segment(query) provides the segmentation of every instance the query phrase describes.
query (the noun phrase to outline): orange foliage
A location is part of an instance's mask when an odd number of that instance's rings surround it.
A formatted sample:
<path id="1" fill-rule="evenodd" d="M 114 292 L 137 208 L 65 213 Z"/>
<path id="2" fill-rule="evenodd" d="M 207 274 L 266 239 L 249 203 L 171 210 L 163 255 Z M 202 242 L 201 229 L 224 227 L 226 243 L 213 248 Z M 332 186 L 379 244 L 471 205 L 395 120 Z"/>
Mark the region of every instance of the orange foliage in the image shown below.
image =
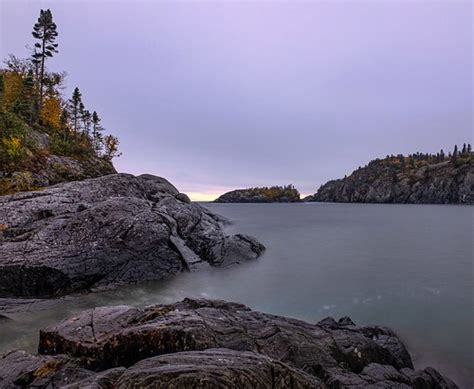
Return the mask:
<path id="1" fill-rule="evenodd" d="M 5 71 L 3 74 L 3 84 L 4 82 L 3 88 L 2 105 L 4 109 L 9 110 L 11 109 L 14 103 L 19 96 L 21 92 L 22 88 L 22 80 L 23 82 L 22 76 L 18 73 L 11 71 Z"/>
<path id="2" fill-rule="evenodd" d="M 43 124 L 54 128 L 59 130 L 61 123 L 60 124 L 61 109 L 60 100 L 55 97 L 50 97 L 43 102 L 43 104 L 40 115 Z"/>

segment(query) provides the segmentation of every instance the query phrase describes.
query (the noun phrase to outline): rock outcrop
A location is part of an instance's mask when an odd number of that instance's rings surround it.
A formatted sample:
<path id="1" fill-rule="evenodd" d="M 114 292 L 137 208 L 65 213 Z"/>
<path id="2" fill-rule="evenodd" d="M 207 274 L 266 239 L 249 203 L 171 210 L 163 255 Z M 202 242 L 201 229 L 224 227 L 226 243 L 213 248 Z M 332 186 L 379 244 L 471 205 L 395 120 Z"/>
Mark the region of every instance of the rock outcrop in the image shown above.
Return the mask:
<path id="1" fill-rule="evenodd" d="M 205 266 L 223 266 L 258 257 L 263 252 L 263 246 L 252 238 L 244 235 L 227 236 L 223 231 L 221 219 L 199 205 L 190 203 L 189 199 L 163 178 L 147 175 L 136 177 L 126 174 L 115 174 L 93 179 L 59 184 L 39 191 L 26 192 L 0 197 L 0 297 L 51 297 L 94 288 L 108 287 L 116 284 L 161 279 L 172 274 Z"/>
<path id="2" fill-rule="evenodd" d="M 34 130 L 28 127 L 25 134 L 27 147 L 25 153 L 28 156 L 23 163 L 18 163 L 14 169 L 10 166 L 3 166 L 0 160 L 0 195 L 46 187 L 60 183 L 98 177 L 117 173 L 112 163 L 109 159 L 90 154 L 76 157 L 59 155 L 54 154 L 50 149 L 50 136 L 46 133 Z"/>
<path id="3" fill-rule="evenodd" d="M 474 204 L 474 157 L 460 158 L 456 161 L 448 160 L 438 163 L 425 164 L 418 168 L 403 167 L 394 163 L 387 163 L 385 159 L 372 162 L 368 165 L 355 171 L 349 176 L 342 179 L 330 181 L 320 187 L 315 195 L 306 197 L 303 201 L 336 202 L 379 203 L 450 204 Z"/>
<path id="4" fill-rule="evenodd" d="M 278 186 L 257 188 L 239 189 L 225 193 L 214 201 L 218 203 L 272 203 L 274 202 L 281 203 L 300 202 L 300 195 L 297 189 L 296 189 L 291 184 L 286 186 Z"/>
<path id="5" fill-rule="evenodd" d="M 385 388 L 457 388 L 455 384 L 431 368 L 415 370 L 408 352 L 394 332 L 387 328 L 374 326 L 357 326 L 347 317 L 338 321 L 328 318 L 316 324 L 254 311 L 241 304 L 219 301 L 186 299 L 174 304 L 152 306 L 142 309 L 125 306 L 96 308 L 73 316 L 40 332 L 39 356 L 19 351 L 10 352 L 0 357 L 0 387 L 65 387 L 74 388 L 89 387 L 220 388 L 224 387 L 255 388 L 360 388 L 364 387 Z"/>

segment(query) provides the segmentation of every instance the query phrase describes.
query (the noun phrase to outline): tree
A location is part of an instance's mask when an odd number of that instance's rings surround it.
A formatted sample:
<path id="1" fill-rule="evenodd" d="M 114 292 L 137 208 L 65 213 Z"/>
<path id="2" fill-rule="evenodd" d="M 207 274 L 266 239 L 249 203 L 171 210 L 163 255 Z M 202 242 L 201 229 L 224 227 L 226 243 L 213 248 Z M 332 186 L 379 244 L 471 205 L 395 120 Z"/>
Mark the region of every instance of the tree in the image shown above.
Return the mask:
<path id="1" fill-rule="evenodd" d="M 61 102 L 59 98 L 55 97 L 48 97 L 44 102 L 43 106 L 40 113 L 40 117 L 43 124 L 56 130 L 61 129 Z"/>
<path id="2" fill-rule="evenodd" d="M 85 109 L 83 105 L 82 104 L 81 116 L 83 123 L 83 128 L 84 132 L 88 139 L 90 137 L 91 123 L 91 114 L 89 110 Z"/>
<path id="3" fill-rule="evenodd" d="M 34 64 L 37 70 L 37 77 L 39 85 L 39 108 L 41 111 L 43 99 L 43 92 L 45 69 L 45 59 L 52 57 L 57 51 L 58 44 L 54 43 L 55 40 L 58 34 L 56 30 L 57 26 L 53 21 L 53 17 L 51 12 L 48 8 L 47 10 L 41 10 L 39 17 L 33 28 L 32 34 L 34 38 L 39 40 L 39 42 L 35 43 L 35 50 L 32 56 Z"/>
<path id="4" fill-rule="evenodd" d="M 440 157 L 441 161 L 444 161 L 445 158 L 445 154 L 442 148 L 440 151 Z"/>
<path id="5" fill-rule="evenodd" d="M 467 153 L 467 150 L 466 143 L 464 143 L 463 146 L 461 153 L 463 156 Z"/>
<path id="6" fill-rule="evenodd" d="M 98 156 L 99 152 L 100 153 L 101 148 L 102 136 L 101 132 L 103 131 L 103 127 L 100 125 L 101 120 L 95 110 L 92 115 L 92 142 L 94 150 Z"/>
<path id="7" fill-rule="evenodd" d="M 458 156 L 458 147 L 456 144 L 454 147 L 453 153 L 452 155 L 454 160 L 456 160 Z"/>
<path id="8" fill-rule="evenodd" d="M 66 141 L 69 130 L 68 126 L 69 122 L 69 113 L 67 109 L 67 107 L 64 107 L 61 112 L 60 121 L 60 126 L 63 133 L 63 140 Z"/>
<path id="9" fill-rule="evenodd" d="M 33 101 L 34 89 L 34 85 L 33 74 L 31 69 L 26 76 L 22 81 L 20 92 L 12 107 L 12 111 L 23 118 L 26 121 L 31 124 L 32 122 L 34 111 Z"/>
<path id="10" fill-rule="evenodd" d="M 114 157 L 118 157 L 122 154 L 118 152 L 118 147 L 119 143 L 118 138 L 112 135 L 108 135 L 104 137 L 104 157 L 105 159 L 111 161 Z"/>
<path id="11" fill-rule="evenodd" d="M 467 153 L 470 155 L 472 153 L 472 149 L 471 144 L 468 144 L 467 147 Z"/>
<path id="12" fill-rule="evenodd" d="M 77 133 L 78 127 L 78 122 L 80 111 L 80 106 L 82 103 L 82 95 L 80 92 L 78 87 L 76 87 L 73 92 L 72 97 L 69 101 L 72 116 L 73 124 L 73 128 L 76 133 Z"/>

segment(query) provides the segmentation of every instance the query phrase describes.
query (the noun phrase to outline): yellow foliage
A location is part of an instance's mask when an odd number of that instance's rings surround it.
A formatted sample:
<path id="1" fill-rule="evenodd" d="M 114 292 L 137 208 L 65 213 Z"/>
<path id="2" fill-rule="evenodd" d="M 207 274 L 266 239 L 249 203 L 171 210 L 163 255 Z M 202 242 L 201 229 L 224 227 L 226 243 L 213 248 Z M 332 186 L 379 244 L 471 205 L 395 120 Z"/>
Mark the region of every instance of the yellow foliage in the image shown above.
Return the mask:
<path id="1" fill-rule="evenodd" d="M 10 159 L 16 159 L 22 156 L 23 147 L 20 139 L 17 137 L 12 136 L 12 137 L 2 139 L 2 143 L 4 144 L 6 153 Z"/>
<path id="2" fill-rule="evenodd" d="M 4 109 L 9 110 L 11 109 L 14 103 L 19 96 L 21 92 L 22 88 L 22 76 L 18 73 L 11 71 L 7 71 L 3 73 L 3 84 L 4 82 L 3 88 L 2 105 Z"/>
<path id="3" fill-rule="evenodd" d="M 60 123 L 61 109 L 60 100 L 55 97 L 50 97 L 43 102 L 43 106 L 41 110 L 40 116 L 43 124 L 52 127 L 56 129 L 60 129 Z"/>

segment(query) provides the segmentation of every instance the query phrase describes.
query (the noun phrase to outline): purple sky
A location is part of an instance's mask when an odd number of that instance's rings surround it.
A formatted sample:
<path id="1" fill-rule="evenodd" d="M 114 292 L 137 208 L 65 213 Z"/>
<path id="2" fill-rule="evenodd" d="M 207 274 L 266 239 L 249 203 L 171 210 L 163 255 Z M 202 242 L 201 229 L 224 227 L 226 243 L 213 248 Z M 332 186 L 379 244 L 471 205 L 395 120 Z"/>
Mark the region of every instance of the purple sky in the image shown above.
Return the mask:
<path id="1" fill-rule="evenodd" d="M 10 53 L 27 56 L 26 44 L 32 44 L 31 29 L 41 8 L 51 8 L 59 31 L 59 54 L 48 63 L 52 70 L 67 70 L 67 94 L 77 85 L 81 89 L 87 108 L 100 112 L 105 127 L 120 137 L 123 154 L 115 163 L 118 170 L 137 174 L 145 172 L 164 176 L 195 199 L 209 198 L 228 190 L 241 187 L 292 183 L 304 193 L 312 193 L 325 181 L 343 176 L 371 159 L 389 154 L 451 150 L 453 143 L 472 142 L 472 5 L 470 1 L 401 1 L 225 2 L 83 1 L 41 1 L 1 0 L 1 58 Z"/>

